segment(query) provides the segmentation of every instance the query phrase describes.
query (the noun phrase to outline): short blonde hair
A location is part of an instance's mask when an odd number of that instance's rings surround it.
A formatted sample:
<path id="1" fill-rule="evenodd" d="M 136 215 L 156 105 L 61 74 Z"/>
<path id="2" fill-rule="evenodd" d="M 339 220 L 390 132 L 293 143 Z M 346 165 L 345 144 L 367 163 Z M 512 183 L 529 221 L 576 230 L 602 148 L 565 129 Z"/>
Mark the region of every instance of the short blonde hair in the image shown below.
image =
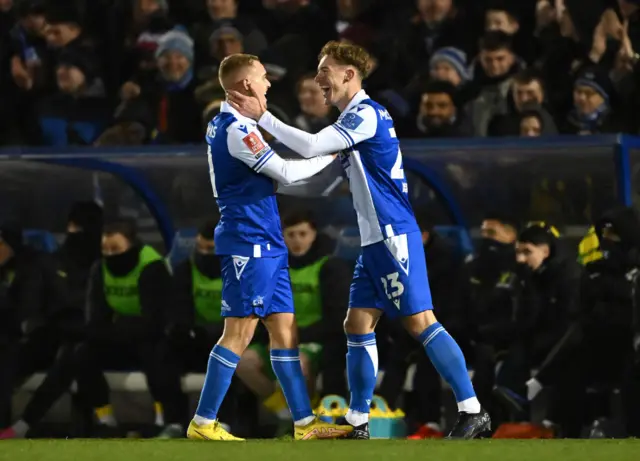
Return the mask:
<path id="1" fill-rule="evenodd" d="M 322 49 L 317 59 L 320 60 L 325 56 L 329 56 L 342 65 L 350 65 L 356 68 L 362 80 L 367 77 L 371 67 L 371 59 L 369 53 L 363 48 L 353 44 L 330 41 Z"/>
<path id="2" fill-rule="evenodd" d="M 220 83 L 224 89 L 225 87 L 225 82 L 231 75 L 244 68 L 250 66 L 255 62 L 259 62 L 259 58 L 257 56 L 248 54 L 233 54 L 223 59 L 219 67 L 218 75 Z"/>

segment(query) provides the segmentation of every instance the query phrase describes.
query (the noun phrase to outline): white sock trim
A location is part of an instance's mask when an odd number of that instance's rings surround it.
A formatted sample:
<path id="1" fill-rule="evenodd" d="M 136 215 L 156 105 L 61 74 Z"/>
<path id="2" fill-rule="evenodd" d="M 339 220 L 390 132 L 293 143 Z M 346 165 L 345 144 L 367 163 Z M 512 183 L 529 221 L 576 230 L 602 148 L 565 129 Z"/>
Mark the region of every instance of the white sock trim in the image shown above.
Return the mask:
<path id="1" fill-rule="evenodd" d="M 529 401 L 533 401 L 538 394 L 542 391 L 543 387 L 541 383 L 537 380 L 533 378 L 526 382 L 527 390 L 527 397 Z"/>
<path id="2" fill-rule="evenodd" d="M 297 426 L 305 426 L 311 423 L 315 420 L 315 416 L 311 415 L 310 416 L 303 418 L 294 422 L 294 425 Z"/>
<path id="3" fill-rule="evenodd" d="M 457 403 L 458 409 L 459 412 L 463 412 L 471 414 L 476 414 L 480 413 L 481 406 L 476 396 L 471 398 L 467 399 Z"/>
<path id="4" fill-rule="evenodd" d="M 211 424 L 211 423 L 215 422 L 215 420 L 210 419 L 197 415 L 195 415 L 193 419 L 193 420 L 198 426 L 202 426 Z"/>
<path id="5" fill-rule="evenodd" d="M 354 426 L 359 426 L 368 422 L 369 420 L 369 413 L 363 413 L 355 410 L 349 409 L 346 415 L 346 421 L 350 424 Z"/>

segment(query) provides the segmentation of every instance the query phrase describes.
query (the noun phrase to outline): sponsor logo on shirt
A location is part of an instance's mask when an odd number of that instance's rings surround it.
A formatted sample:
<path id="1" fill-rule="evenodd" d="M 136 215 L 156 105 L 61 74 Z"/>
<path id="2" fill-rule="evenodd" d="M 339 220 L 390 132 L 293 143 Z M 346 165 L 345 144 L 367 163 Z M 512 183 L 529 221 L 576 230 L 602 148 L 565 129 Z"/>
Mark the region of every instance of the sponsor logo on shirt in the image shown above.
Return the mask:
<path id="1" fill-rule="evenodd" d="M 254 155 L 254 156 L 263 155 L 265 150 L 265 145 L 256 133 L 250 133 L 242 139 L 243 142 Z"/>

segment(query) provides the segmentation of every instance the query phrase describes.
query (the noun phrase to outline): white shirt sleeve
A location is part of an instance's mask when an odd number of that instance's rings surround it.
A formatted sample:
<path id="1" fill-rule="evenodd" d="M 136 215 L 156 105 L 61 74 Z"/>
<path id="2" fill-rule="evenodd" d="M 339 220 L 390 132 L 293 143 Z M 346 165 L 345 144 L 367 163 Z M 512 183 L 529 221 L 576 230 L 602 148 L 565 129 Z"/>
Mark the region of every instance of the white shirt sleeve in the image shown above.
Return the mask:
<path id="1" fill-rule="evenodd" d="M 303 160 L 286 160 L 281 158 L 269 145 L 263 138 L 260 132 L 255 128 L 251 128 L 234 122 L 228 129 L 227 143 L 230 155 L 240 160 L 257 173 L 263 174 L 282 184 L 287 185 L 312 177 L 334 161 L 333 157 L 319 157 Z"/>
<path id="2" fill-rule="evenodd" d="M 359 104 L 341 115 L 336 123 L 325 128 L 316 134 L 310 134 L 285 124 L 268 111 L 263 114 L 259 121 L 259 125 L 288 147 L 306 158 L 330 154 L 352 147 L 356 144 L 374 136 L 376 132 L 378 115 L 373 107 L 365 104 Z"/>

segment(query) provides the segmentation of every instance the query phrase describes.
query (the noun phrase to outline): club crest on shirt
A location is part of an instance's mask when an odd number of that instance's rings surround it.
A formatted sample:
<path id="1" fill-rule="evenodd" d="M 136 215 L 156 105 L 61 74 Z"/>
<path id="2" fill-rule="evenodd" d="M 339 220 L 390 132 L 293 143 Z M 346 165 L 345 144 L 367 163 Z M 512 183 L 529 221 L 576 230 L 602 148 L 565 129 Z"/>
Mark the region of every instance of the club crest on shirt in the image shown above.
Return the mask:
<path id="1" fill-rule="evenodd" d="M 255 156 L 262 155 L 265 148 L 264 144 L 257 134 L 253 132 L 242 138 L 243 142 L 254 155 Z"/>
<path id="2" fill-rule="evenodd" d="M 348 112 L 343 115 L 339 121 L 339 124 L 346 128 L 350 130 L 354 130 L 361 125 L 364 120 L 357 114 L 353 112 Z"/>

